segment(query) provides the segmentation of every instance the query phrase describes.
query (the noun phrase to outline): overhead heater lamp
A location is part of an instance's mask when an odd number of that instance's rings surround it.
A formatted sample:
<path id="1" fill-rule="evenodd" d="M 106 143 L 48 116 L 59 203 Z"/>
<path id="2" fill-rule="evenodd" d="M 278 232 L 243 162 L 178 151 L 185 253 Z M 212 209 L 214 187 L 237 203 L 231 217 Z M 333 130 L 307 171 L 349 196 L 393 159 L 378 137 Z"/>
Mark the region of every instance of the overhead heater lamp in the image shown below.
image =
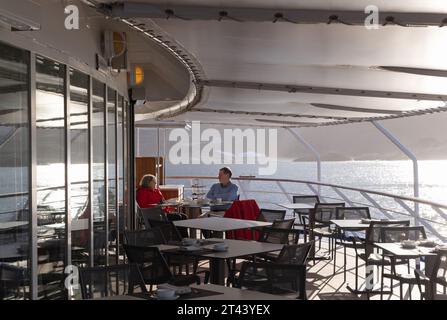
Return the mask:
<path id="1" fill-rule="evenodd" d="M 35 31 L 40 30 L 41 27 L 40 24 L 36 23 L 22 17 L 17 16 L 9 12 L 0 9 L 0 25 L 6 26 L 8 28 L 12 31 Z"/>

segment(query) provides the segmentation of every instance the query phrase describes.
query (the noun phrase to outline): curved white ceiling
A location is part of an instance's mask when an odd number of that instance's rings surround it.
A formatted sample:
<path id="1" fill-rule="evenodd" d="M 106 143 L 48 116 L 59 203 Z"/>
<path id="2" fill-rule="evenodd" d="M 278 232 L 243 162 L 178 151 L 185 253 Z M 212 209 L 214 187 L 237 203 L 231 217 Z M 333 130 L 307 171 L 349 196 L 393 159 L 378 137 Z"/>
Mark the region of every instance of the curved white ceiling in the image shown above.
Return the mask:
<path id="1" fill-rule="evenodd" d="M 219 80 L 280 85 L 314 86 L 321 87 L 421 94 L 444 95 L 447 91 L 447 78 L 421 75 L 382 70 L 379 66 L 388 66 L 443 70 L 447 70 L 447 60 L 444 55 L 447 50 L 447 28 L 385 26 L 375 30 L 368 30 L 362 26 L 316 24 L 308 25 L 287 23 L 218 21 L 210 20 L 152 19 L 157 25 L 182 45 L 201 65 L 207 80 Z M 252 116 L 231 113 L 231 111 L 291 113 L 302 115 L 345 117 L 376 117 L 384 114 L 350 111 L 350 108 L 408 111 L 430 108 L 445 107 L 445 103 L 437 98 L 427 101 L 412 99 L 378 98 L 369 96 L 335 95 L 316 93 L 264 91 L 246 89 L 210 87 L 209 92 L 195 108 L 217 110 L 223 113 L 205 112 L 190 112 L 172 118 L 181 121 L 195 119 L 235 123 L 241 119 L 250 124 L 258 124 L 256 115 Z M 181 5 L 258 8 L 362 10 L 371 2 L 366 0 L 348 1 L 325 1 L 321 0 L 293 1 L 274 1 L 270 0 L 250 1 L 211 1 L 207 0 L 159 1 L 141 0 L 137 2 L 165 4 L 170 6 Z M 447 13 L 446 0 L 418 1 L 400 0 L 392 1 L 383 0 L 374 2 L 382 11 Z M 265 115 L 267 119 L 299 122 L 316 121 L 284 116 L 276 117 Z M 343 106 L 340 110 L 313 107 L 311 103 Z M 318 119 L 323 125 L 328 119 Z"/>

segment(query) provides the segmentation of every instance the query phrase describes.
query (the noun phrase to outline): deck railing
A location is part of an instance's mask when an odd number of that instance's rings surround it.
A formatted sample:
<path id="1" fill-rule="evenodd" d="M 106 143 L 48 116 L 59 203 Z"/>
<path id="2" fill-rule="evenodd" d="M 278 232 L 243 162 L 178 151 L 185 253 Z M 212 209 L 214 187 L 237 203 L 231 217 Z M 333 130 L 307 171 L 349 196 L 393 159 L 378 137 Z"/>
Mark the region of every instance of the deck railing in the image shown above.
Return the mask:
<path id="1" fill-rule="evenodd" d="M 232 179 L 239 185 L 241 199 L 255 199 L 262 207 L 277 207 L 277 203 L 292 202 L 294 195 L 314 194 L 319 195 L 322 202 L 344 202 L 349 206 L 364 206 L 370 208 L 372 216 L 378 218 L 412 218 L 414 224 L 424 226 L 429 236 L 436 238 L 444 242 L 447 241 L 447 205 L 424 199 L 353 187 L 313 181 L 289 179 L 259 178 L 252 177 L 236 177 Z M 190 185 L 191 180 L 198 179 L 215 183 L 217 177 L 199 176 L 167 176 L 166 180 L 170 183 L 182 183 L 186 186 Z"/>

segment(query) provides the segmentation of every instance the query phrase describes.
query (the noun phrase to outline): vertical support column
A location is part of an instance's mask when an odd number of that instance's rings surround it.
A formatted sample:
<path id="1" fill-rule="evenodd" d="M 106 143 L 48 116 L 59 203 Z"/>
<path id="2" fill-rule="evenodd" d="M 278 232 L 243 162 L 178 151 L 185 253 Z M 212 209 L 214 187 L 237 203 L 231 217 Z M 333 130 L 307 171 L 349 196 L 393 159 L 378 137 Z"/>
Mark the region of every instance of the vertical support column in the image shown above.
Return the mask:
<path id="1" fill-rule="evenodd" d="M 117 235 L 116 242 L 116 264 L 119 264 L 119 259 L 120 251 L 119 253 L 120 245 L 119 233 L 120 231 L 120 215 L 122 214 L 119 209 L 120 186 L 119 173 L 119 168 L 118 145 L 118 133 L 119 135 L 118 126 L 118 114 L 119 98 L 118 91 L 115 91 L 115 127 L 114 125 L 115 133 L 115 191 L 115 215 L 116 237 Z"/>
<path id="2" fill-rule="evenodd" d="M 156 172 L 157 180 L 159 184 L 163 181 L 160 180 L 160 127 L 157 127 L 157 167 Z"/>
<path id="3" fill-rule="evenodd" d="M 413 162 L 413 187 L 414 197 L 417 198 L 419 197 L 419 183 L 418 162 L 416 156 L 407 148 L 389 131 L 378 122 L 373 120 L 371 123 L 387 138 L 398 148 Z M 415 215 L 419 218 L 419 203 L 414 202 Z M 415 224 L 419 226 L 419 219 L 415 219 Z"/>
<path id="4" fill-rule="evenodd" d="M 64 122 L 65 128 L 65 179 L 66 187 L 65 191 L 66 219 L 66 256 L 65 267 L 72 265 L 71 244 L 72 246 L 71 231 L 72 231 L 71 224 L 71 178 L 70 174 L 71 164 L 71 124 L 70 93 L 70 69 L 68 65 L 65 68 L 65 83 L 64 96 L 65 118 Z"/>
<path id="5" fill-rule="evenodd" d="M 28 203 L 30 232 L 29 235 L 29 246 L 30 266 L 28 266 L 31 272 L 30 283 L 30 298 L 33 300 L 37 300 L 38 296 L 38 263 L 37 240 L 37 179 L 37 163 L 36 136 L 37 132 L 36 119 L 36 57 L 34 53 L 30 53 L 30 59 L 28 83 L 29 87 L 29 120 L 30 124 L 29 137 L 30 161 L 29 172 L 29 205 Z"/>
<path id="6" fill-rule="evenodd" d="M 89 253 L 90 267 L 94 267 L 94 230 L 93 211 L 94 213 L 93 202 L 94 197 L 93 190 L 93 168 L 94 164 L 93 151 L 93 78 L 89 75 L 88 104 L 88 139 L 89 147 L 88 145 L 89 168 L 89 205 L 90 209 L 89 216 Z"/>
<path id="7" fill-rule="evenodd" d="M 135 189 L 136 185 L 135 180 L 135 120 L 134 110 L 135 102 L 132 98 L 131 91 L 130 92 L 130 101 L 127 112 L 128 118 L 128 141 L 129 153 L 128 157 L 129 165 L 129 176 L 128 183 L 130 203 L 129 204 L 129 208 L 131 215 L 131 219 L 132 223 L 131 230 L 135 230 L 137 225 L 136 216 L 136 208 L 135 201 L 136 203 Z"/>
<path id="8" fill-rule="evenodd" d="M 294 130 L 290 128 L 286 128 L 286 130 L 290 132 L 294 138 L 304 145 L 315 157 L 317 164 L 317 181 L 321 183 L 321 158 L 319 153 L 311 144 L 306 141 L 302 135 L 298 132 L 297 128 L 293 128 L 296 130 Z M 322 195 L 321 194 L 321 187 L 319 184 L 318 189 L 318 196 Z"/>
<path id="9" fill-rule="evenodd" d="M 109 238 L 109 181 L 108 168 L 109 164 L 108 149 L 109 151 L 108 145 L 109 141 L 108 133 L 109 129 L 108 127 L 109 123 L 108 118 L 108 104 L 109 90 L 107 84 L 104 84 L 105 91 L 104 108 L 105 111 L 104 114 L 104 166 L 105 164 L 104 171 L 104 213 L 105 235 L 105 265 L 108 266 L 109 262 L 108 242 Z"/>

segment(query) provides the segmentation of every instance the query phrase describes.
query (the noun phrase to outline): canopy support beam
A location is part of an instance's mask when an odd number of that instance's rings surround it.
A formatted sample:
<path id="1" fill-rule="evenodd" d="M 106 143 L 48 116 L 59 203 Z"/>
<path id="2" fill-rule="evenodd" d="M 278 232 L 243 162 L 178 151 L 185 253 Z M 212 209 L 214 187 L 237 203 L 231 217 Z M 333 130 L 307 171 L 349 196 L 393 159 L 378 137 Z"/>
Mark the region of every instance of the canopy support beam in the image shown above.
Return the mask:
<path id="1" fill-rule="evenodd" d="M 413 163 L 413 192 L 415 198 L 419 198 L 419 181 L 418 162 L 417 157 L 404 145 L 389 131 L 381 124 L 377 121 L 372 121 L 371 123 L 389 140 L 410 159 Z M 415 219 L 415 224 L 419 226 L 419 204 L 415 202 L 414 205 L 414 212 L 417 219 Z"/>

